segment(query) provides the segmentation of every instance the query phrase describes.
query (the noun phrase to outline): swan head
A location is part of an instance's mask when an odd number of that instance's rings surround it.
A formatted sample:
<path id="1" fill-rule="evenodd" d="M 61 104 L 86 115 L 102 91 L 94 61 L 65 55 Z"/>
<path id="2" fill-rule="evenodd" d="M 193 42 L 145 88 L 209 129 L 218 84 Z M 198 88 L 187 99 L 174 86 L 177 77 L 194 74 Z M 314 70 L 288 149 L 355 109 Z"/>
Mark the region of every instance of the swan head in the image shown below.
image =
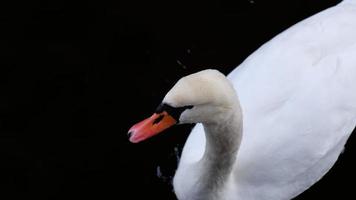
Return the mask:
<path id="1" fill-rule="evenodd" d="M 232 85 L 223 74 L 216 70 L 204 70 L 181 78 L 165 96 L 162 102 L 152 116 L 133 126 L 129 131 L 130 142 L 137 143 L 155 135 L 175 124 L 198 123 L 219 123 L 219 122 L 230 116 L 226 113 L 231 113 L 237 102 L 236 94 Z"/>

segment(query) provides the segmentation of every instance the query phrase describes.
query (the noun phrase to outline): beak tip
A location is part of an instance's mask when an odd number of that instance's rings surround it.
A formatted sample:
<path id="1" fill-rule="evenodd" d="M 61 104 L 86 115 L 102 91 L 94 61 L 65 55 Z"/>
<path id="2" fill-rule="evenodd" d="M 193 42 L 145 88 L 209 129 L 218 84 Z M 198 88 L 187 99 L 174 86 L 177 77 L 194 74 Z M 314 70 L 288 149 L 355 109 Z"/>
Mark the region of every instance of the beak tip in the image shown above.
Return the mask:
<path id="1" fill-rule="evenodd" d="M 133 131 L 130 130 L 127 134 L 128 138 L 131 143 L 137 143 L 133 138 L 133 134 L 134 136 Z"/>
<path id="2" fill-rule="evenodd" d="M 134 132 L 130 131 L 127 133 L 128 138 L 132 138 L 131 137 L 133 133 Z"/>

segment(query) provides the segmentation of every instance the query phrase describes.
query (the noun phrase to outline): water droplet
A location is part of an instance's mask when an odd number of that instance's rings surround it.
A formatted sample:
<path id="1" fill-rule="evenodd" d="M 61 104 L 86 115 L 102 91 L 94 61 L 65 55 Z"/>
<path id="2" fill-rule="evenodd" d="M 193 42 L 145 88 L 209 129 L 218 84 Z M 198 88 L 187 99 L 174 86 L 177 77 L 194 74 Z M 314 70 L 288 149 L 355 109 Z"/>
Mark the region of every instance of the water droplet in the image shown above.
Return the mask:
<path id="1" fill-rule="evenodd" d="M 162 174 L 160 166 L 157 166 L 156 171 L 156 175 L 158 178 L 162 178 Z"/>
<path id="2" fill-rule="evenodd" d="M 177 59 L 177 63 L 184 69 L 187 69 L 187 67 L 178 60 Z"/>
<path id="3" fill-rule="evenodd" d="M 179 155 L 179 151 L 178 147 L 174 147 L 174 151 L 176 158 L 177 165 L 179 163 L 180 159 Z"/>

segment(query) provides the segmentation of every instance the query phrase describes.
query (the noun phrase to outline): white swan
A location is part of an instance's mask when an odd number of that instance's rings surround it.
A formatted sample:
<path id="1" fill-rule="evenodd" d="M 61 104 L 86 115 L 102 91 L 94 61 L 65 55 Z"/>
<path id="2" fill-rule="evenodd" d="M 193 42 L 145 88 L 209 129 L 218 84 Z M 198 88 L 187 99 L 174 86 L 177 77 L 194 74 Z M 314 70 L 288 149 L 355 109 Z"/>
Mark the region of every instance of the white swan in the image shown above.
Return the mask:
<path id="1" fill-rule="evenodd" d="M 356 0 L 348 0 L 305 20 L 285 31 L 261 47 L 229 75 L 229 80 L 222 74 L 214 70 L 206 70 L 183 78 L 170 90 L 153 116 L 130 128 L 130 141 L 139 142 L 158 133 L 177 122 L 182 123 L 201 123 L 194 128 L 186 142 L 174 181 L 174 190 L 179 200 L 286 200 L 297 196 L 320 179 L 335 163 L 356 123 Z"/>

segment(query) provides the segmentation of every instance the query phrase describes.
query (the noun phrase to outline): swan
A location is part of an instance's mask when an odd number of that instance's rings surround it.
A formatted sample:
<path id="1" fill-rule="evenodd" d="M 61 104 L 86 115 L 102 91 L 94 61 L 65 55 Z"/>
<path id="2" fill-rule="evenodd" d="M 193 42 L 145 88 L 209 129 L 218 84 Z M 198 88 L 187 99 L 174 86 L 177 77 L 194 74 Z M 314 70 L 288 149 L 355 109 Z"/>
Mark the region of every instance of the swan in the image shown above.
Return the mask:
<path id="1" fill-rule="evenodd" d="M 208 69 L 181 78 L 167 94 L 152 116 L 134 125 L 129 131 L 129 140 L 135 144 L 151 137 L 176 124 L 197 123 L 186 141 L 173 182 L 174 190 L 179 200 L 283 200 L 292 199 L 307 189 L 324 176 L 337 160 L 356 124 L 356 19 L 356 0 L 345 0 L 339 4 L 315 15 L 293 26 L 275 37 L 257 50 L 227 76 L 216 70 Z"/>

